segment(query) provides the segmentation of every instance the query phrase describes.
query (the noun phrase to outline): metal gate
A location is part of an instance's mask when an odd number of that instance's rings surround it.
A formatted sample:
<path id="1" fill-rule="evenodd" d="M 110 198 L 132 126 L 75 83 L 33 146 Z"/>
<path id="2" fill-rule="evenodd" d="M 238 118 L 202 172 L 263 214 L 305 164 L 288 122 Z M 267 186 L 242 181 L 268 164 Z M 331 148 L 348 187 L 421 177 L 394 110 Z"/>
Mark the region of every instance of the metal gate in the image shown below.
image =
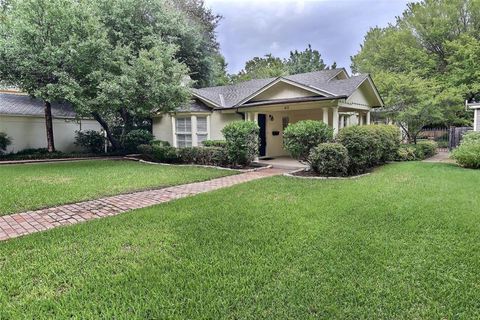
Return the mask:
<path id="1" fill-rule="evenodd" d="M 473 130 L 473 128 L 471 127 L 450 127 L 449 134 L 449 149 L 451 150 L 459 146 L 463 137 L 464 134 L 469 131 Z"/>

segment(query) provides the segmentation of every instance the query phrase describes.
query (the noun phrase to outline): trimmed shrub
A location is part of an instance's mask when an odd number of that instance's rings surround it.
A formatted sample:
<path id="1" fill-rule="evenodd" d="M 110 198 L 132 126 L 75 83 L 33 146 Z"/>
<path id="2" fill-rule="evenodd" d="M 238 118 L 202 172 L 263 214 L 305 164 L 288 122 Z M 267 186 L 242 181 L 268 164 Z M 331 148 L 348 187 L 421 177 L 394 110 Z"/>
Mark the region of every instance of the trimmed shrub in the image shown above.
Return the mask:
<path id="1" fill-rule="evenodd" d="M 367 125 L 365 126 L 353 126 L 342 129 L 337 136 L 337 141 L 342 144 L 347 148 L 350 160 L 349 165 L 349 174 L 358 174 L 363 173 L 370 168 L 396 158 L 400 142 L 400 137 L 398 129 L 394 126 L 382 125 Z"/>
<path id="2" fill-rule="evenodd" d="M 178 162 L 178 157 L 176 148 L 170 146 L 160 145 L 153 145 L 151 150 L 151 154 L 147 154 L 153 161 L 163 163 L 174 163 Z M 143 149 L 145 150 L 143 151 L 149 151 L 147 150 Z M 142 148 L 144 148 L 143 145 Z"/>
<path id="3" fill-rule="evenodd" d="M 311 150 L 308 160 L 311 165 L 312 169 L 317 173 L 324 176 L 345 176 L 348 172 L 349 161 L 348 150 L 342 145 L 338 143 L 322 143 L 316 147 Z"/>
<path id="4" fill-rule="evenodd" d="M 189 147 L 185 148 L 178 149 L 179 162 L 186 163 L 203 165 L 222 166 L 228 164 L 228 157 L 225 148 L 213 147 Z"/>
<path id="5" fill-rule="evenodd" d="M 235 121 L 228 124 L 223 128 L 222 132 L 226 140 L 225 148 L 228 156 L 228 160 L 231 165 L 240 165 L 245 166 L 250 164 L 258 154 L 259 146 L 259 127 L 255 122 L 249 121 Z"/>
<path id="6" fill-rule="evenodd" d="M 456 160 L 458 164 L 465 168 L 480 169 L 480 133 L 476 132 L 474 133 L 469 133 L 465 134 L 461 144 L 458 148 L 454 150 L 452 154 L 452 158 Z"/>
<path id="7" fill-rule="evenodd" d="M 100 132 L 93 130 L 89 130 L 87 131 L 76 131 L 75 138 L 75 145 L 79 146 L 83 149 L 88 152 L 95 153 L 100 153 L 104 150 L 105 138 Z"/>
<path id="8" fill-rule="evenodd" d="M 169 142 L 168 141 L 160 140 L 154 140 L 150 142 L 150 145 L 165 146 L 171 146 Z"/>
<path id="9" fill-rule="evenodd" d="M 8 137 L 6 133 L 0 132 L 0 153 L 1 153 L 5 152 L 7 148 L 11 143 L 11 138 Z"/>
<path id="10" fill-rule="evenodd" d="M 416 149 L 414 146 L 410 145 L 401 145 L 398 150 L 397 152 L 396 159 L 394 160 L 401 161 L 412 161 L 417 160 L 416 154 Z"/>
<path id="11" fill-rule="evenodd" d="M 438 146 L 436 142 L 432 141 L 421 141 L 414 145 L 415 149 L 415 154 L 418 160 L 423 160 L 429 158 L 433 156 L 437 153 L 437 150 Z"/>
<path id="12" fill-rule="evenodd" d="M 350 160 L 349 167 L 349 174 L 357 174 L 365 172 L 369 168 L 373 167 L 379 160 L 379 153 L 377 145 L 378 139 L 373 135 L 371 130 L 369 130 L 368 126 L 350 126 L 352 127 L 343 128 L 339 133 L 337 137 L 338 142 L 339 142 L 347 148 Z"/>
<path id="13" fill-rule="evenodd" d="M 476 143 L 480 143 L 480 132 L 476 131 L 470 131 L 466 133 L 465 133 L 462 138 L 462 144 L 464 143 L 468 143 L 472 142 Z"/>
<path id="14" fill-rule="evenodd" d="M 207 140 L 203 141 L 203 146 L 206 147 L 225 147 L 226 145 L 226 141 L 224 140 Z"/>
<path id="15" fill-rule="evenodd" d="M 140 145 L 145 144 L 149 144 L 153 141 L 154 137 L 148 130 L 142 129 L 137 129 L 129 132 L 125 135 L 124 142 L 124 147 L 126 151 L 133 152 L 138 152 L 137 147 Z"/>
<path id="16" fill-rule="evenodd" d="M 317 146 L 321 143 L 327 142 L 333 140 L 333 129 L 324 123 L 319 121 L 309 120 L 306 120 L 291 124 L 289 124 L 286 129 L 285 127 L 283 140 L 285 149 L 290 153 L 292 157 L 299 160 L 308 161 L 308 157 L 311 149 Z"/>
<path id="17" fill-rule="evenodd" d="M 400 128 L 392 125 L 372 125 L 370 126 L 366 126 L 373 130 L 373 134 L 378 135 L 379 151 L 380 152 L 379 159 L 379 163 L 382 163 L 395 160 L 398 151 L 400 146 L 401 140 Z"/>
<path id="18" fill-rule="evenodd" d="M 152 155 L 153 151 L 153 146 L 149 144 L 142 144 L 138 146 L 137 149 L 140 154 L 145 155 L 147 156 Z"/>

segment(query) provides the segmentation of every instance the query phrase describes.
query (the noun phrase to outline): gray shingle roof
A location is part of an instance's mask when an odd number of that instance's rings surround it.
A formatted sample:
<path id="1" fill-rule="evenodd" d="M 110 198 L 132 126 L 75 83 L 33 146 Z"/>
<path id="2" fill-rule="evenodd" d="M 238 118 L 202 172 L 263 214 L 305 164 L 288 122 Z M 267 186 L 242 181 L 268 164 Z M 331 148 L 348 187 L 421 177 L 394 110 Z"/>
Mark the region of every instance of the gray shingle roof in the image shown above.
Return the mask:
<path id="1" fill-rule="evenodd" d="M 314 72 L 292 75 L 276 78 L 272 78 L 252 80 L 232 85 L 212 87 L 197 89 L 192 89 L 193 93 L 201 98 L 214 103 L 222 108 L 229 108 L 236 107 L 242 101 L 269 84 L 278 79 L 286 79 L 316 90 L 323 91 L 334 97 L 345 96 L 350 96 L 356 89 L 369 75 L 364 75 L 354 76 L 340 80 L 334 77 L 345 69 L 333 69 Z"/>
<path id="2" fill-rule="evenodd" d="M 27 95 L 16 93 L 0 93 L 0 115 L 39 116 L 44 116 L 44 105 L 42 101 L 38 99 L 34 99 Z M 75 118 L 76 114 L 68 103 L 52 103 L 52 116 L 55 118 Z"/>
<path id="3" fill-rule="evenodd" d="M 239 83 L 238 84 L 223 86 L 211 87 L 199 89 L 192 89 L 193 92 L 201 97 L 211 101 L 220 106 L 227 108 L 232 107 L 247 97 L 256 92 L 276 79 L 277 78 L 270 78 L 266 79 L 257 79 Z"/>

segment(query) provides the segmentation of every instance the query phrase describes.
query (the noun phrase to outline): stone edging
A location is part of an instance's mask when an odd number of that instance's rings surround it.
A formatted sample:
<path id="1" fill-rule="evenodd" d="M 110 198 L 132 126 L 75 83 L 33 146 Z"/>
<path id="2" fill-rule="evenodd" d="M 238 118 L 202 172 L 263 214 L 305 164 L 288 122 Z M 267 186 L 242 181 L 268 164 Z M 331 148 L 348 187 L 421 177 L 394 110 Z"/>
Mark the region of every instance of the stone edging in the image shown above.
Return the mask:
<path id="1" fill-rule="evenodd" d="M 372 173 L 367 173 L 359 175 L 347 177 L 332 177 L 312 176 L 313 177 L 305 176 L 298 176 L 293 174 L 300 172 L 305 171 L 305 169 L 299 169 L 293 171 L 284 173 L 283 175 L 288 177 L 302 179 L 324 180 L 351 180 L 356 179 L 370 175 Z"/>
<path id="2" fill-rule="evenodd" d="M 137 161 L 141 163 L 149 164 L 153 165 L 174 166 L 196 167 L 205 168 L 209 168 L 225 170 L 240 172 L 244 173 L 249 172 L 254 172 L 272 168 L 274 166 L 270 165 L 256 168 L 248 169 L 236 169 L 217 166 L 204 165 L 192 164 L 178 164 L 160 163 L 148 161 L 132 157 L 124 157 L 124 159 L 128 160 Z"/>

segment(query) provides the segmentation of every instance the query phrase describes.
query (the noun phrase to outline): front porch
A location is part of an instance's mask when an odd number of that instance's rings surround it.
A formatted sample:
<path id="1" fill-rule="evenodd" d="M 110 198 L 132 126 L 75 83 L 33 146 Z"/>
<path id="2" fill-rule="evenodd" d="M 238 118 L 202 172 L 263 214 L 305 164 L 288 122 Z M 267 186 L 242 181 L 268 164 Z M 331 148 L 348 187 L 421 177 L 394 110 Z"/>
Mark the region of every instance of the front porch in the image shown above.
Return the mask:
<path id="1" fill-rule="evenodd" d="M 238 110 L 245 113 L 245 120 L 254 121 L 258 123 L 260 127 L 260 152 L 259 157 L 271 157 L 275 158 L 288 156 L 288 152 L 283 147 L 283 130 L 291 123 L 295 123 L 302 120 L 315 120 L 324 122 L 334 129 L 334 136 L 344 127 L 355 125 L 361 125 L 370 124 L 370 107 L 357 104 L 346 103 L 343 99 L 302 103 L 279 105 L 265 105 L 253 107 L 248 107 L 243 110 Z"/>

